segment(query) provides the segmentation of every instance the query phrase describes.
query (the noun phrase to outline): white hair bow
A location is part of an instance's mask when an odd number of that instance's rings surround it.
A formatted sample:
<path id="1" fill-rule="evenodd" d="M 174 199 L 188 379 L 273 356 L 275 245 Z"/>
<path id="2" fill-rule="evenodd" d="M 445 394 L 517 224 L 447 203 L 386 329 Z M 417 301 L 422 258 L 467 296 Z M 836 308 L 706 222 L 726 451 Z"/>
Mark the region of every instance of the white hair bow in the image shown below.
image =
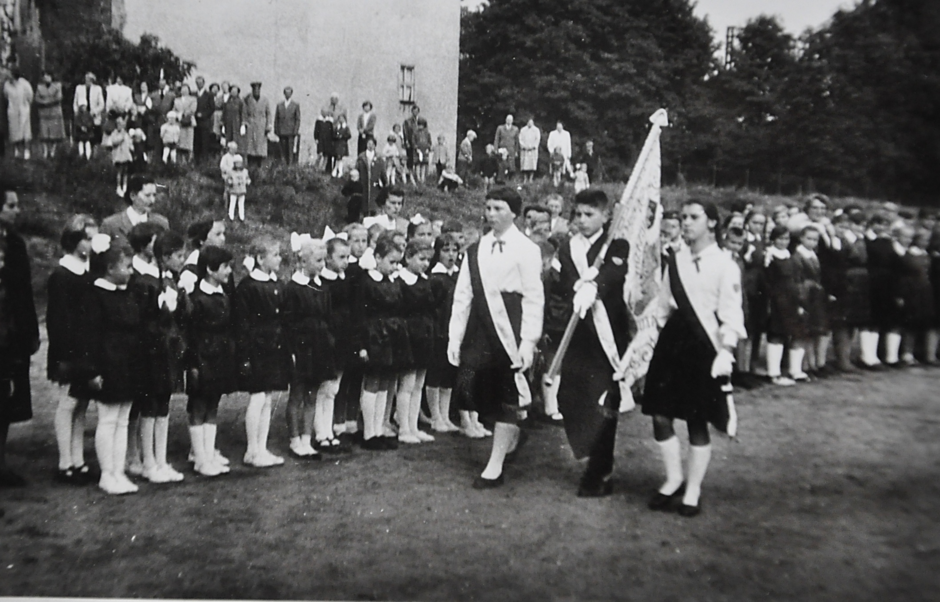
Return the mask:
<path id="1" fill-rule="evenodd" d="M 109 250 L 111 246 L 111 238 L 108 234 L 98 233 L 93 236 L 91 240 L 91 248 L 94 253 L 98 254 L 103 253 Z"/>
<path id="2" fill-rule="evenodd" d="M 256 265 L 255 257 L 248 255 L 243 259 L 243 265 L 249 272 L 253 271 Z"/>
<path id="3" fill-rule="evenodd" d="M 327 225 L 324 230 L 322 239 L 325 243 L 335 238 L 338 238 L 342 240 L 348 240 L 348 234 L 345 232 L 336 233 Z"/>
<path id="4" fill-rule="evenodd" d="M 416 225 L 420 225 L 427 222 L 427 220 L 419 213 L 418 213 L 410 219 L 410 223 Z"/>
<path id="5" fill-rule="evenodd" d="M 298 234 L 297 232 L 292 232 L 290 236 L 290 245 L 292 252 L 297 253 L 305 246 L 303 245 L 313 240 L 312 239 L 311 235 L 306 233 L 302 234 Z"/>

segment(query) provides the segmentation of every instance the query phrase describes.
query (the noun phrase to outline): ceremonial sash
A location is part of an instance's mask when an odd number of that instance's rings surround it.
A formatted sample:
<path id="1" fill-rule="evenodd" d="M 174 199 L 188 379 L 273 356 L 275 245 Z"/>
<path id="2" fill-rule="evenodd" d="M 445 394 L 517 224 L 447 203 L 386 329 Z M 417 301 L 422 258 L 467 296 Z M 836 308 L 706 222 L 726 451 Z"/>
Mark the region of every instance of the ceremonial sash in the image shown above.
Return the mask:
<path id="1" fill-rule="evenodd" d="M 482 291 L 488 311 L 481 313 L 482 321 L 491 336 L 495 336 L 500 342 L 514 367 L 521 364 L 517 339 L 507 307 L 507 302 L 518 308 L 518 312 L 521 331 L 521 293 L 504 293 L 488 282 L 486 277 L 479 268 L 478 256 L 480 251 L 478 242 L 470 249 L 467 257 L 470 277 L 475 300 L 477 291 Z M 517 370 L 515 374 L 515 381 L 519 396 L 519 405 L 525 407 L 531 403 L 531 392 L 527 382 L 522 372 Z"/>
<path id="2" fill-rule="evenodd" d="M 677 305 L 677 310 L 692 326 L 694 335 L 702 342 L 707 342 L 708 346 L 712 351 L 709 355 L 709 359 L 713 360 L 717 353 L 715 342 L 705 329 L 697 311 L 688 296 L 685 290 L 680 277 L 677 262 L 676 253 L 669 258 L 669 266 L 670 288 Z"/>
<path id="3" fill-rule="evenodd" d="M 620 356 L 610 322 L 606 307 L 601 299 L 597 299 L 592 307 L 592 318 L 600 344 L 612 367 L 615 371 L 619 368 Z M 571 257 L 579 276 L 583 279 L 590 269 L 588 262 L 587 254 L 575 253 L 571 252 Z M 590 252 L 590 246 L 587 251 Z"/>

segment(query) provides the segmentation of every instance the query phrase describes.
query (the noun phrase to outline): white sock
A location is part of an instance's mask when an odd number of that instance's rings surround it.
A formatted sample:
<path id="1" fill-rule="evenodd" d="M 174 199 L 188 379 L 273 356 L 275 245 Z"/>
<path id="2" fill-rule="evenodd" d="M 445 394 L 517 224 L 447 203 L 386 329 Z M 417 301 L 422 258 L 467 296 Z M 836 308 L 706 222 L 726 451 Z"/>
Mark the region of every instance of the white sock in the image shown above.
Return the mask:
<path id="1" fill-rule="evenodd" d="M 157 417 L 155 421 L 154 436 L 154 449 L 155 461 L 159 466 L 163 466 L 167 465 L 167 450 L 168 438 L 169 416 Z"/>
<path id="2" fill-rule="evenodd" d="M 258 441 L 257 443 L 259 451 L 268 452 L 267 445 L 273 408 L 272 393 L 265 393 L 265 402 L 261 414 L 261 419 L 259 425 Z"/>
<path id="3" fill-rule="evenodd" d="M 156 418 L 141 417 L 140 421 L 141 425 L 141 437 L 142 443 L 143 461 L 145 469 L 151 469 L 157 466 L 155 455 L 155 434 Z"/>
<path id="4" fill-rule="evenodd" d="M 339 388 L 340 381 L 339 378 L 323 382 L 318 389 L 317 394 L 316 403 L 317 413 L 314 421 L 316 436 L 317 440 L 330 440 L 334 438 L 333 425 L 333 417 L 335 405 L 335 398 Z"/>
<path id="5" fill-rule="evenodd" d="M 781 367 L 784 350 L 784 345 L 776 343 L 768 343 L 766 351 L 767 365 L 767 377 L 774 378 L 781 376 Z"/>
<path id="6" fill-rule="evenodd" d="M 237 205 L 237 195 L 230 195 L 228 214 L 229 212 L 229 219 L 234 221 L 236 213 Z"/>
<path id="7" fill-rule="evenodd" d="M 390 418 L 390 409 L 391 405 L 388 401 L 389 392 L 386 390 L 381 390 L 376 393 L 375 411 L 372 419 L 374 431 L 376 436 L 380 436 L 384 435 L 384 426 Z"/>
<path id="8" fill-rule="evenodd" d="M 789 367 L 790 375 L 794 377 L 803 375 L 804 374 L 802 366 L 805 353 L 804 348 L 793 348 L 789 350 Z"/>
<path id="9" fill-rule="evenodd" d="M 862 363 L 869 366 L 880 364 L 880 361 L 877 356 L 877 350 L 879 338 L 879 333 L 868 330 L 861 330 L 859 333 L 859 343 L 861 359 Z"/>
<path id="10" fill-rule="evenodd" d="M 360 399 L 361 410 L 363 415 L 364 439 L 371 439 L 377 435 L 374 426 L 374 418 L 376 407 L 376 401 L 377 393 L 371 392 L 362 389 Z"/>
<path id="11" fill-rule="evenodd" d="M 64 393 L 60 398 L 54 417 L 54 428 L 59 454 L 59 469 L 64 470 L 77 465 L 73 461 L 72 457 L 73 427 L 73 420 L 77 402 L 78 401 Z"/>
<path id="12" fill-rule="evenodd" d="M 241 221 L 245 221 L 245 195 L 239 195 L 238 200 L 238 205 L 239 217 Z"/>
<path id="13" fill-rule="evenodd" d="M 204 439 L 203 443 L 204 455 L 205 461 L 209 463 L 215 463 L 215 451 L 217 431 L 217 424 L 206 423 L 202 426 Z"/>
<path id="14" fill-rule="evenodd" d="M 261 416 L 265 401 L 265 393 L 254 393 L 250 395 L 245 418 L 247 447 L 246 456 L 253 457 L 259 452 L 258 445 L 261 420 Z"/>
<path id="15" fill-rule="evenodd" d="M 485 479 L 497 479 L 502 473 L 504 460 L 507 452 L 515 446 L 520 431 L 518 426 L 498 422 L 494 428 L 494 434 L 493 445 L 488 463 L 481 476 Z"/>
<path id="16" fill-rule="evenodd" d="M 543 381 L 542 385 L 542 389 L 544 401 L 544 410 L 546 415 L 551 416 L 559 412 L 557 395 L 560 386 L 561 376 L 559 373 L 553 380 L 551 385 L 546 385 Z"/>
<path id="17" fill-rule="evenodd" d="M 697 506 L 699 502 L 701 487 L 703 481 L 711 458 L 711 444 L 703 446 L 690 446 L 689 467 L 689 472 L 686 489 L 683 499 L 683 504 L 691 506 Z"/>
<path id="18" fill-rule="evenodd" d="M 89 400 L 78 400 L 73 414 L 71 431 L 72 435 L 71 452 L 71 459 L 74 466 L 85 466 L 85 461 L 84 456 L 85 434 L 86 416 Z"/>
<path id="19" fill-rule="evenodd" d="M 452 395 L 452 389 L 448 388 L 440 388 L 440 413 L 444 424 L 450 428 L 453 428 L 454 426 L 450 419 L 450 414 Z"/>
<path id="20" fill-rule="evenodd" d="M 885 348 L 885 362 L 888 364 L 896 364 L 899 360 L 899 352 L 902 340 L 902 336 L 901 333 L 891 332 L 886 333 Z"/>
<path id="21" fill-rule="evenodd" d="M 666 482 L 660 487 L 659 492 L 668 495 L 673 494 L 680 486 L 683 480 L 683 476 L 681 454 L 681 446 L 678 437 L 674 435 L 667 440 L 657 442 L 661 452 L 666 475 Z"/>
<path id="22" fill-rule="evenodd" d="M 114 474 L 114 458 L 115 436 L 118 420 L 118 407 L 99 402 L 97 406 L 98 412 L 98 420 L 95 435 L 95 448 L 100 468 L 102 473 Z M 123 470 L 123 459 L 120 468 Z"/>
<path id="23" fill-rule="evenodd" d="M 438 429 L 443 423 L 440 408 L 440 389 L 436 387 L 427 387 L 426 391 L 431 417 L 433 428 Z"/>
<path id="24" fill-rule="evenodd" d="M 114 473 L 123 475 L 126 459 L 128 447 L 129 427 L 131 407 L 132 403 L 123 403 L 118 406 L 117 423 L 115 431 L 113 453 L 113 459 Z"/>

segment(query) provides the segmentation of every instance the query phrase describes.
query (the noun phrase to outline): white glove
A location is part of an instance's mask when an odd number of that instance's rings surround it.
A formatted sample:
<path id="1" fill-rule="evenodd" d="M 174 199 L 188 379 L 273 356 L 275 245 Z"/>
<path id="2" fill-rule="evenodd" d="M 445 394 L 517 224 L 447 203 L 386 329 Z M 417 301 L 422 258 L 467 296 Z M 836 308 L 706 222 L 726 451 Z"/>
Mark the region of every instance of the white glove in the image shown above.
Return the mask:
<path id="1" fill-rule="evenodd" d="M 576 290 L 573 301 L 573 311 L 578 314 L 580 318 L 584 318 L 589 310 L 594 304 L 597 298 L 597 285 L 592 281 L 580 281 L 575 285 Z"/>
<path id="2" fill-rule="evenodd" d="M 242 136 L 246 135 L 247 131 L 247 126 L 246 124 L 242 124 L 240 128 L 240 133 Z"/>
<path id="3" fill-rule="evenodd" d="M 511 366 L 521 372 L 527 371 L 532 366 L 534 358 L 535 347 L 533 343 L 524 340 L 519 346 L 519 356 L 520 360 L 518 364 Z"/>
<path id="4" fill-rule="evenodd" d="M 712 364 L 711 373 L 712 378 L 717 378 L 721 376 L 730 376 L 732 372 L 734 360 L 733 354 L 729 351 L 723 348 L 716 356 Z"/>
<path id="5" fill-rule="evenodd" d="M 179 295 L 177 291 L 168 287 L 158 297 L 158 307 L 164 308 L 171 312 L 175 312 L 178 304 L 178 297 Z"/>
<path id="6" fill-rule="evenodd" d="M 460 351 L 459 347 L 455 346 L 449 346 L 447 351 L 447 355 L 448 361 L 451 365 L 455 367 L 459 367 L 460 363 Z"/>

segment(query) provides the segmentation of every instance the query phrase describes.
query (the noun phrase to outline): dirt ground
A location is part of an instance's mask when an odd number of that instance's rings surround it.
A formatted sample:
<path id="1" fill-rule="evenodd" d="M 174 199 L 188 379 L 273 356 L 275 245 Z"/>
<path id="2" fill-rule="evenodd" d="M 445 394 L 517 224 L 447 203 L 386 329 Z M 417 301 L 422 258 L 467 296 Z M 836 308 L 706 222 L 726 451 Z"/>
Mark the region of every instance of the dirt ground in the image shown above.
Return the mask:
<path id="1" fill-rule="evenodd" d="M 363 452 L 321 464 L 289 461 L 282 467 L 259 471 L 234 462 L 232 474 L 214 479 L 198 478 L 188 471 L 184 483 L 159 486 L 144 484 L 137 495 L 112 499 L 91 486 L 78 489 L 53 482 L 56 454 L 52 422 L 56 394 L 44 381 L 43 350 L 34 363 L 34 420 L 11 428 L 9 463 L 31 479 L 28 487 L 0 491 L 0 596 L 21 596 L 412 600 L 938 600 L 940 565 L 940 370 L 930 369 L 851 375 L 787 389 L 765 389 L 737 394 L 741 424 L 738 441 L 716 438 L 712 466 L 704 486 L 702 515 L 693 519 L 647 511 L 645 504 L 662 471 L 647 418 L 626 414 L 619 427 L 615 495 L 599 500 L 579 500 L 574 494 L 580 467 L 568 451 L 562 430 L 550 427 L 534 431 L 528 445 L 506 472 L 507 484 L 499 490 L 475 491 L 469 485 L 486 461 L 490 443 L 446 435 L 435 442 L 384 453 Z M 243 454 L 245 396 L 223 400 L 219 447 L 233 460 Z M 188 442 L 182 398 L 174 402 L 170 449 L 173 463 L 183 469 Z M 287 437 L 282 398 L 272 427 L 272 448 L 285 454 Z M 94 414 L 89 413 L 87 455 L 93 461 Z"/>

